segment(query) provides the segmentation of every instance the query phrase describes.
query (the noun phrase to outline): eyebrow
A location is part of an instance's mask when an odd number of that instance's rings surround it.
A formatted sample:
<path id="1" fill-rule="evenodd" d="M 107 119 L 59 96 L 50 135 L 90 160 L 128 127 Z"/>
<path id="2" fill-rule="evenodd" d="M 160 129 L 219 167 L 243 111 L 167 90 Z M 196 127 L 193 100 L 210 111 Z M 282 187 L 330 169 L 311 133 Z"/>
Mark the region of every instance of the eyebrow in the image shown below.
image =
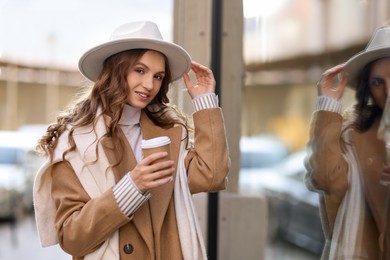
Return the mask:
<path id="1" fill-rule="evenodd" d="M 149 71 L 150 69 L 150 67 L 143 63 L 144 62 L 139 61 L 135 63 L 134 66 L 140 65 L 147 68 Z M 165 70 L 165 68 L 163 71 L 157 72 L 155 73 L 158 74 L 165 74 L 166 73 Z"/>

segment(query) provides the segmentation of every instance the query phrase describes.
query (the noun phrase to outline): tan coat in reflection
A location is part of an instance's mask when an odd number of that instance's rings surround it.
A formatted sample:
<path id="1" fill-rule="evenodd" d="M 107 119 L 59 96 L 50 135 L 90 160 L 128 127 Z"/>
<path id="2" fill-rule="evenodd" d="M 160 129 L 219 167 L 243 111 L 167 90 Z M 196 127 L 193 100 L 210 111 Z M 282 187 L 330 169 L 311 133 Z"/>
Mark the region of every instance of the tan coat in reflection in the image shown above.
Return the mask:
<path id="1" fill-rule="evenodd" d="M 132 217 L 125 216 L 118 207 L 111 188 L 100 197 L 91 200 L 83 188 L 73 170 L 67 162 L 61 162 L 52 167 L 53 185 L 52 194 L 57 207 L 56 224 L 59 242 L 64 251 L 74 255 L 73 259 L 83 259 L 83 256 L 93 251 L 114 232 L 119 229 L 119 243 L 120 259 L 154 260 L 177 259 L 183 259 L 176 222 L 173 194 L 174 181 L 151 191 L 152 195 L 151 199 L 140 207 Z M 195 127 L 195 142 L 197 146 L 188 154 L 185 164 L 188 172 L 189 187 L 192 193 L 218 191 L 226 188 L 226 178 L 230 163 L 221 108 L 200 110 L 193 115 Z M 145 139 L 166 135 L 171 138 L 171 156 L 177 163 L 179 151 L 182 127 L 174 127 L 170 129 L 164 129 L 155 125 L 143 112 L 141 118 L 142 132 Z M 136 163 L 131 146 L 126 145 L 124 159 L 118 166 L 112 168 L 117 182 L 129 171 L 135 167 Z M 110 139 L 106 138 L 102 143 L 108 159 L 112 162 L 119 156 Z M 123 134 L 120 138 L 127 140 Z"/>
<path id="2" fill-rule="evenodd" d="M 321 192 L 320 201 L 321 216 L 325 235 L 327 242 L 326 246 L 324 250 L 323 259 L 327 259 L 329 247 L 329 243 L 332 237 L 332 232 L 338 208 L 348 188 L 348 163 L 342 153 L 342 145 L 341 135 L 343 119 L 340 114 L 326 111 L 318 111 L 313 114 L 310 130 L 310 139 L 309 143 L 313 153 L 309 157 L 309 164 L 306 180 L 310 189 L 313 189 Z M 383 141 L 377 139 L 377 135 L 379 123 L 379 117 L 367 132 L 361 133 L 352 130 L 352 144 L 356 151 L 357 156 L 362 175 L 361 177 L 364 187 L 366 209 L 364 219 L 362 251 L 366 259 L 381 259 L 380 256 L 383 252 L 386 223 L 390 223 L 386 211 L 387 207 L 388 192 L 386 188 L 379 183 L 385 159 L 385 145 Z M 348 238 L 352 240 L 357 238 Z"/>

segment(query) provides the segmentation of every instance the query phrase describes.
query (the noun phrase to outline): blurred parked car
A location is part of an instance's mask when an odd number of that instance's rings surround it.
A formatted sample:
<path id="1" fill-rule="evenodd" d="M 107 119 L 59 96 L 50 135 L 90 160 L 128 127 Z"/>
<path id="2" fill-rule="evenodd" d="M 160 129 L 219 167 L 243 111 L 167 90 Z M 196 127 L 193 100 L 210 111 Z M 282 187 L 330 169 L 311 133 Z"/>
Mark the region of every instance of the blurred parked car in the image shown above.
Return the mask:
<path id="1" fill-rule="evenodd" d="M 306 155 L 306 151 L 300 151 L 290 155 L 281 162 L 273 166 L 265 168 L 240 168 L 239 185 L 240 192 L 251 193 L 259 193 L 264 195 L 267 201 L 269 212 L 268 234 L 271 241 L 278 237 L 317 254 L 321 254 L 324 244 L 324 237 L 319 212 L 319 199 L 317 194 L 308 190 L 304 183 L 304 176 L 306 171 L 304 165 L 304 159 Z"/>
<path id="2" fill-rule="evenodd" d="M 12 131 L 0 131 L 0 220 L 4 220 L 13 221 L 17 219 L 19 215 L 24 213 L 25 211 L 32 210 L 33 205 L 32 190 L 32 185 L 35 174 L 38 168 L 43 161 L 43 158 L 35 152 L 35 148 L 37 140 L 37 135 L 32 133 Z"/>
<path id="3" fill-rule="evenodd" d="M 286 145 L 281 141 L 275 137 L 268 135 L 261 135 L 257 136 L 245 136 L 241 137 L 240 142 L 241 164 L 241 168 L 260 168 L 269 167 L 279 162 L 283 159 L 288 155 L 289 151 Z"/>
<path id="4" fill-rule="evenodd" d="M 44 157 L 40 154 L 38 154 L 35 150 L 38 140 L 46 132 L 48 125 L 46 124 L 27 124 L 18 128 L 17 131 L 19 134 L 23 135 L 30 140 L 28 145 L 31 147 L 28 151 L 26 155 L 25 165 L 24 166 L 26 170 L 26 177 L 25 181 L 26 185 L 25 192 L 25 202 L 24 204 L 27 211 L 33 211 L 33 196 L 32 198 L 33 190 L 33 186 L 35 175 L 40 167 L 44 161 Z"/>

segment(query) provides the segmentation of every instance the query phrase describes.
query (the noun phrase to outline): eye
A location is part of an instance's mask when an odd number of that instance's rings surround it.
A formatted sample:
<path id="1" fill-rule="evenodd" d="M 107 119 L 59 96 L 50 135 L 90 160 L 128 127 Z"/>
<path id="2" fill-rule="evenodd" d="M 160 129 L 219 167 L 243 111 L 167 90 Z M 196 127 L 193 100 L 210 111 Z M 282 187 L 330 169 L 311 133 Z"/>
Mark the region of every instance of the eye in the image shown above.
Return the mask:
<path id="1" fill-rule="evenodd" d="M 144 74 L 145 73 L 144 69 L 140 68 L 136 68 L 135 71 L 140 74 Z"/>
<path id="2" fill-rule="evenodd" d="M 369 86 L 372 88 L 381 88 L 385 87 L 386 84 L 384 79 L 380 78 L 370 78 L 369 81 Z"/>
<path id="3" fill-rule="evenodd" d="M 162 74 L 156 74 L 155 77 L 156 79 L 161 81 L 162 79 L 163 81 L 164 75 Z"/>

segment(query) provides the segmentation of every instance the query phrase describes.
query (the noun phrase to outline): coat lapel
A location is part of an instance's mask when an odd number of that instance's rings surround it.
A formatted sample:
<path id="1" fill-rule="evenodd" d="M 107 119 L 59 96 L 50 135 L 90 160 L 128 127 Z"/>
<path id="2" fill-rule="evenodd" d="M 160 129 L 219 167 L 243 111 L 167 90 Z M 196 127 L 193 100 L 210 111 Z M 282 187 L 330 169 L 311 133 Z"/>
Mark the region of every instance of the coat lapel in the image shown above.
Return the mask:
<path id="1" fill-rule="evenodd" d="M 150 251 L 153 252 L 154 243 L 153 240 L 153 235 L 150 233 L 152 224 L 151 222 L 148 201 L 144 205 L 139 208 L 133 218 L 134 223 L 145 242 L 148 246 Z M 112 168 L 115 178 L 116 183 L 128 172 L 135 168 L 137 163 L 133 152 L 130 145 L 121 129 L 120 131 L 119 138 L 123 141 L 125 145 L 123 153 L 124 157 L 120 164 Z M 108 160 L 111 165 L 115 163 L 118 159 L 120 155 L 116 149 L 111 137 L 106 137 L 101 140 L 103 148 Z"/>
<path id="2" fill-rule="evenodd" d="M 148 118 L 144 112 L 141 115 L 141 124 L 143 139 L 148 139 L 161 136 L 167 136 L 171 139 L 171 143 L 170 148 L 171 159 L 175 161 L 175 169 L 177 169 L 177 162 L 179 153 L 181 132 L 182 130 L 181 126 L 176 126 L 172 128 L 166 129 L 157 126 Z M 166 214 L 167 209 L 172 198 L 173 194 L 174 181 L 173 181 L 154 189 L 150 191 L 152 195 L 150 202 L 151 207 L 150 207 L 152 219 L 153 224 L 155 231 L 159 232 Z"/>

